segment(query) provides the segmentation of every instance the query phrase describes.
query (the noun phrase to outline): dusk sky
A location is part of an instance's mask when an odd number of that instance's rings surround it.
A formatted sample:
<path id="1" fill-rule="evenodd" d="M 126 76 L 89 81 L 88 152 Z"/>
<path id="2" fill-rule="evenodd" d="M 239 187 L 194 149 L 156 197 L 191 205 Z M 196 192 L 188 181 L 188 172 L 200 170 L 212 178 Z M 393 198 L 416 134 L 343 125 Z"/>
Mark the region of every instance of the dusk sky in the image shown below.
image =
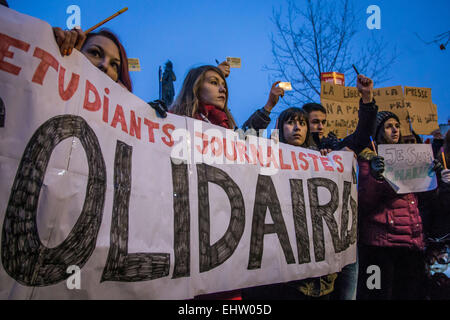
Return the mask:
<path id="1" fill-rule="evenodd" d="M 139 58 L 142 72 L 132 72 L 134 94 L 146 101 L 158 99 L 158 68 L 170 59 L 173 63 L 177 80 L 174 84 L 176 93 L 180 90 L 184 78 L 190 68 L 205 64 L 215 64 L 215 60 L 223 61 L 227 56 L 242 58 L 242 69 L 231 69 L 231 75 L 227 80 L 229 88 L 229 106 L 238 124 L 242 124 L 252 112 L 266 103 L 271 84 L 271 73 L 264 70 L 264 66 L 270 66 L 273 62 L 270 37 L 275 28 L 271 20 L 273 9 L 286 8 L 286 3 L 282 0 L 211 1 L 201 0 L 190 1 L 98 0 L 46 0 L 42 1 L 8 0 L 10 8 L 43 20 L 54 26 L 66 28 L 66 21 L 69 16 L 66 11 L 70 5 L 78 5 L 81 10 L 81 27 L 85 30 L 124 7 L 128 7 L 128 11 L 104 25 L 119 36 L 130 58 Z M 375 83 L 375 88 L 398 85 L 432 88 L 432 101 L 438 106 L 438 123 L 446 123 L 450 117 L 450 92 L 448 88 L 450 80 L 450 42 L 446 50 L 439 50 L 439 44 L 425 44 L 415 34 L 429 42 L 438 35 L 450 31 L 450 0 L 420 1 L 416 0 L 372 1 L 363 0 L 354 2 L 360 29 L 358 40 L 361 47 L 367 44 L 365 40 L 372 32 L 386 40 L 389 49 L 396 45 L 398 53 L 397 61 L 390 69 L 390 80 L 380 84 Z M 369 5 L 378 5 L 381 10 L 381 30 L 369 30 L 366 26 L 367 15 L 366 10 Z M 273 111 L 272 120 L 287 106 L 281 100 Z M 305 4 L 303 0 L 296 0 L 299 5 Z M 356 86 L 353 82 L 346 86 Z"/>

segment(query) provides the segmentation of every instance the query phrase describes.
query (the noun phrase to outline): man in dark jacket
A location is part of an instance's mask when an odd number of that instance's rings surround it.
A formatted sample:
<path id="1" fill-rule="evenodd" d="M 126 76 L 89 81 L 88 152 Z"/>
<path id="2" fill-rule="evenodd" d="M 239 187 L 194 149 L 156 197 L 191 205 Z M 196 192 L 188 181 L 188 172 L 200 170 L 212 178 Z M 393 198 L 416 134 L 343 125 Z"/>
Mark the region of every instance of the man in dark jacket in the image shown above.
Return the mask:
<path id="1" fill-rule="evenodd" d="M 378 107 L 373 97 L 373 81 L 363 75 L 358 75 L 357 82 L 357 87 L 362 97 L 359 102 L 358 123 L 356 130 L 352 134 L 341 140 L 331 133 L 326 137 L 322 134 L 326 123 L 326 110 L 322 105 L 315 103 L 304 104 L 303 109 L 307 112 L 310 117 L 310 128 L 316 143 L 320 149 L 339 150 L 347 148 L 358 154 L 366 147 L 370 144 L 370 136 L 374 136 L 376 125 L 376 116 L 378 111 Z"/>
<path id="2" fill-rule="evenodd" d="M 363 75 L 358 75 L 357 82 L 357 88 L 361 95 L 358 114 L 359 119 L 357 127 L 354 133 L 341 140 L 331 133 L 324 137 L 323 132 L 326 122 L 326 110 L 322 105 L 315 103 L 304 104 L 303 109 L 309 114 L 309 123 L 310 129 L 316 144 L 320 150 L 324 149 L 328 151 L 334 150 L 349 149 L 358 155 L 370 142 L 370 137 L 374 136 L 376 127 L 376 116 L 378 111 L 378 107 L 373 97 L 373 81 Z M 351 300 L 356 298 L 356 289 L 358 273 L 358 264 L 354 263 L 344 267 L 336 280 L 335 289 L 332 295 L 332 299 L 339 300 Z"/>

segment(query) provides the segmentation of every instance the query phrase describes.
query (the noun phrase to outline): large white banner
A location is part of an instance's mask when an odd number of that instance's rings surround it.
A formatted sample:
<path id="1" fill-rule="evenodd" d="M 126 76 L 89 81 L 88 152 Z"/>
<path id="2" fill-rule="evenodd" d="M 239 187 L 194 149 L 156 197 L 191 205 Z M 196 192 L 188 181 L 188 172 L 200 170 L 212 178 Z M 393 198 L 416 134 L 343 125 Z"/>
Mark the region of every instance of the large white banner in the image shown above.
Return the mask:
<path id="1" fill-rule="evenodd" d="M 144 102 L 115 83 L 78 52 L 63 58 L 58 51 L 51 28 L 47 23 L 0 6 L 0 95 L 5 107 L 5 124 L 0 129 L 0 222 L 1 233 L 0 299 L 187 299 L 202 294 L 313 277 L 338 272 L 346 265 L 355 261 L 357 200 L 354 156 L 348 152 L 334 152 L 325 157 L 314 151 L 275 143 L 267 139 L 252 137 L 242 140 L 235 132 L 190 119 L 172 115 L 162 119 Z"/>

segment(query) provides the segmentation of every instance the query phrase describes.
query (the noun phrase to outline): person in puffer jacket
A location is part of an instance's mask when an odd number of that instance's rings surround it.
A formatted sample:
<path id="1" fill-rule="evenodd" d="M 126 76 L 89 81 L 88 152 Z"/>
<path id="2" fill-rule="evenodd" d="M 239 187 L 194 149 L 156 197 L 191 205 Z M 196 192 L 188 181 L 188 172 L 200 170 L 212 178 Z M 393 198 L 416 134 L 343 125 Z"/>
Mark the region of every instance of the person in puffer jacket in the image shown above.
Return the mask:
<path id="1" fill-rule="evenodd" d="M 424 256 L 424 245 L 422 221 L 419 211 L 417 195 L 413 193 L 403 194 L 397 194 L 382 175 L 384 168 L 384 159 L 369 149 L 365 149 L 358 157 L 359 171 L 358 200 L 359 211 L 358 222 L 358 236 L 359 272 L 357 295 L 357 300 L 412 300 L 423 299 L 423 289 L 425 271 Z M 377 144 L 393 144 L 402 143 L 399 118 L 393 113 L 388 111 L 377 112 L 377 118 L 375 138 Z"/>

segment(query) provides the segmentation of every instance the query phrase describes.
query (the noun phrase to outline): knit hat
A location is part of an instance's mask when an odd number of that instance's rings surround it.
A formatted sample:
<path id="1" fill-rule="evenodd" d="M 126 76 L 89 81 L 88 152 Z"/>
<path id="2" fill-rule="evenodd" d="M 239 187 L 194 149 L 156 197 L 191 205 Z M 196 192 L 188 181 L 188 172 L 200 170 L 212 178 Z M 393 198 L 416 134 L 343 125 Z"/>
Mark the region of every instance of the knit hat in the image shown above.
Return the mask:
<path id="1" fill-rule="evenodd" d="M 375 140 L 381 128 L 385 121 L 386 121 L 390 118 L 395 118 L 399 123 L 400 121 L 397 115 L 392 112 L 388 111 L 381 111 L 377 113 L 376 118 L 376 127 L 375 138 L 374 136 Z"/>

